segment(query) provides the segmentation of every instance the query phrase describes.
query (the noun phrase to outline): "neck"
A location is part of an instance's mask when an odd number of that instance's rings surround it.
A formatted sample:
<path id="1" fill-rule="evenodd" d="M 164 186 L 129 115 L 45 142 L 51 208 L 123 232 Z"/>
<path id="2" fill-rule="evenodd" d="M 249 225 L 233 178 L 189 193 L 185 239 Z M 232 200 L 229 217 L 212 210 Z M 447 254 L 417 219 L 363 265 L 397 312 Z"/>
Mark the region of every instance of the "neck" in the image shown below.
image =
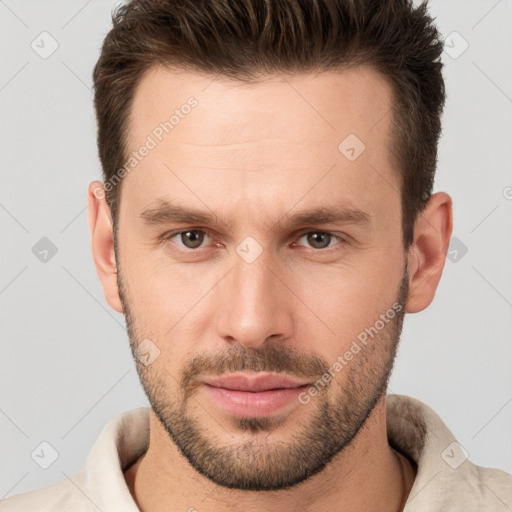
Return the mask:
<path id="1" fill-rule="evenodd" d="M 294 487 L 278 491 L 248 491 L 229 489 L 219 486 L 197 472 L 181 454 L 152 411 L 150 417 L 150 443 L 146 454 L 124 472 L 131 493 L 141 511 L 150 512 L 164 509 L 169 511 L 194 509 L 201 510 L 231 511 L 235 509 L 292 512 L 297 511 L 297 502 L 310 512 L 325 510 L 379 510 L 383 512 L 395 512 L 402 511 L 415 478 L 415 467 L 404 457 L 392 449 L 387 440 L 385 397 L 384 393 L 364 426 L 349 445 L 332 459 L 326 468 L 306 481 Z"/>

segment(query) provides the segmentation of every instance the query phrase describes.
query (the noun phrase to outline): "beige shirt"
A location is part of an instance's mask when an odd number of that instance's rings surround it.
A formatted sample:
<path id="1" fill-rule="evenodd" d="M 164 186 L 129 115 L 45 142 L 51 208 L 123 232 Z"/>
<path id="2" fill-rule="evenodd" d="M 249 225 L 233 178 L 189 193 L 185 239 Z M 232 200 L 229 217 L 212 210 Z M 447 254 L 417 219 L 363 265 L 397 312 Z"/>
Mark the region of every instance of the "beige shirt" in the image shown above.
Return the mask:
<path id="1" fill-rule="evenodd" d="M 435 412 L 417 399 L 401 395 L 389 395 L 387 399 L 387 426 L 389 443 L 395 449 L 416 462 L 418 468 L 416 478 L 405 506 L 404 512 L 444 512 L 453 511 L 468 512 L 479 511 L 512 512 L 512 475 L 500 470 L 477 466 L 468 459 L 464 450 L 456 441 L 453 435 Z M 103 429 L 88 455 L 84 468 L 67 479 L 47 487 L 13 496 L 0 503 L 0 512 L 67 511 L 138 512 L 122 472 L 146 451 L 149 439 L 149 408 L 138 408 L 119 415 L 108 423 Z"/>

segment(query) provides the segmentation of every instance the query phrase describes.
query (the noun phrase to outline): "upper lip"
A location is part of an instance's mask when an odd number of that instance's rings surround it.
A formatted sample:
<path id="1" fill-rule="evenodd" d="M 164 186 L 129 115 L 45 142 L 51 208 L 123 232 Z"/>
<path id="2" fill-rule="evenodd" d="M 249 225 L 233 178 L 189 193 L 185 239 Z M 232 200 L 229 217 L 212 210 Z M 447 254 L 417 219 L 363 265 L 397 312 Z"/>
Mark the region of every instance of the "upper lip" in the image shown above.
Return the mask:
<path id="1" fill-rule="evenodd" d="M 258 375 L 250 376 L 242 374 L 233 374 L 224 376 L 207 378 L 203 380 L 204 383 L 211 386 L 233 390 L 258 392 L 272 389 L 291 388 L 296 388 L 308 384 L 308 382 L 295 379 L 291 377 L 280 374 L 273 374 L 258 372 Z"/>

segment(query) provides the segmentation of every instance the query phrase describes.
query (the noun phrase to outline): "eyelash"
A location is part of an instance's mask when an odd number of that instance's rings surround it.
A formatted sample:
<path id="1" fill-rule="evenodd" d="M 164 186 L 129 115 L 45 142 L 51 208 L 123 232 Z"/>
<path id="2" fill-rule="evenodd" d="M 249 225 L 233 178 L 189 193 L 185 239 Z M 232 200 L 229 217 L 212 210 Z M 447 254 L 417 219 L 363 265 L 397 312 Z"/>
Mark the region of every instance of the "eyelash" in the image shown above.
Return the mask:
<path id="1" fill-rule="evenodd" d="M 171 240 L 174 236 L 191 231 L 200 232 L 205 234 L 212 239 L 212 232 L 207 229 L 198 229 L 194 228 L 192 229 L 185 229 L 174 231 L 164 234 L 161 238 L 162 241 L 167 241 Z M 302 238 L 303 236 L 311 233 L 332 235 L 331 236 L 339 241 L 339 244 L 345 245 L 348 241 L 347 239 L 341 236 L 328 231 L 314 230 L 309 230 L 301 232 L 298 236 L 298 239 Z M 327 247 L 323 249 L 317 249 L 310 247 L 305 248 L 312 251 L 326 253 L 332 250 L 336 250 L 336 244 L 331 247 Z M 201 249 L 205 249 L 205 247 L 200 247 L 196 249 L 192 249 L 184 247 L 179 246 L 181 251 L 188 252 L 197 252 Z"/>

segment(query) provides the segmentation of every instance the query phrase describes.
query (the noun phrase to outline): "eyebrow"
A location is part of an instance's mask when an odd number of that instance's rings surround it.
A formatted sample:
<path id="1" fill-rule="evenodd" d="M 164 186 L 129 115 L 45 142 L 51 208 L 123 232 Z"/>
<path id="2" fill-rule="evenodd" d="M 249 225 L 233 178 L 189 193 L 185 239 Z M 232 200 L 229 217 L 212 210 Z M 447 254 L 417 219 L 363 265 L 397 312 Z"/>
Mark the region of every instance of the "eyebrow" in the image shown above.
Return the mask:
<path id="1" fill-rule="evenodd" d="M 293 214 L 287 214 L 275 222 L 271 225 L 281 224 L 283 219 L 287 218 L 286 225 L 291 228 L 295 228 L 304 225 L 331 224 L 343 224 L 366 225 L 371 224 L 371 216 L 362 210 L 347 206 L 340 205 L 336 207 L 316 207 Z M 195 209 L 187 208 L 165 201 L 160 203 L 157 207 L 145 209 L 139 216 L 147 226 L 163 225 L 172 223 L 187 224 L 216 225 L 225 223 L 219 220 L 217 216 L 212 213 Z"/>

